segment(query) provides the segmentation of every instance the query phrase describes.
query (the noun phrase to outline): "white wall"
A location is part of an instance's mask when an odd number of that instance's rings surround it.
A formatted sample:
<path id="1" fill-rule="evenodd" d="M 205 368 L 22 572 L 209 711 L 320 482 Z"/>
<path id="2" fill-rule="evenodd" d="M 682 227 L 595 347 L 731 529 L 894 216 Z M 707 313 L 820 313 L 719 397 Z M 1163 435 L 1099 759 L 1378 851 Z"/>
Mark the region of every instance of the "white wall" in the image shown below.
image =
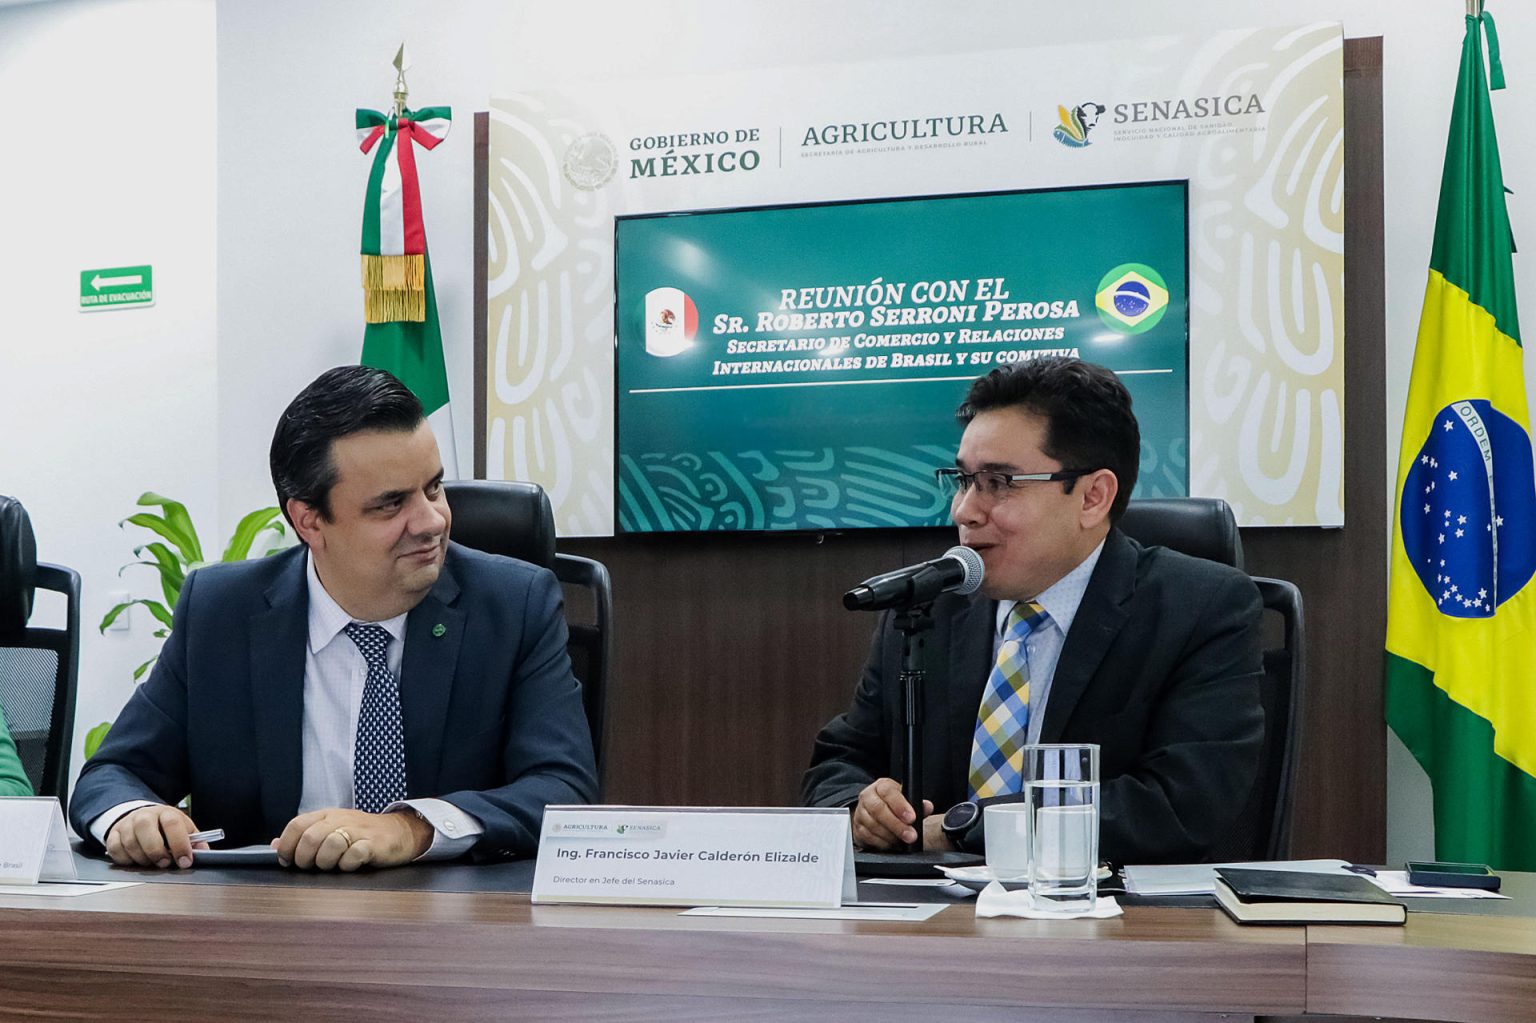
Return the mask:
<path id="1" fill-rule="evenodd" d="M 131 559 L 137 531 L 116 528 L 145 489 L 182 499 L 205 532 L 216 523 L 215 279 L 214 12 L 212 0 L 80 0 L 0 9 L 0 92 L 9 107 L 4 153 L 0 157 L 0 238 L 0 492 L 20 497 L 33 517 L 41 559 L 75 567 L 84 577 L 78 732 L 115 715 L 131 691 L 131 668 L 157 650 L 151 617 L 136 608 L 130 632 L 96 633 L 115 589 L 158 597 L 158 576 L 147 568 L 116 574 Z M 86 313 L 77 311 L 80 270 L 145 263 L 153 265 L 157 302 L 152 308 Z M 36 625 L 61 625 L 63 601 L 46 602 L 33 617 Z"/>
<path id="2" fill-rule="evenodd" d="M 1385 196 L 1387 241 L 1389 477 L 1395 475 L 1397 439 L 1423 285 L 1463 22 L 1461 5 L 1444 0 L 1295 0 L 1282 8 L 1256 0 L 1101 0 L 1086 23 L 1080 6 L 986 0 L 959 5 L 932 0 L 672 0 L 588 2 L 371 0 L 225 0 L 217 4 L 217 111 L 215 116 L 209 0 L 78 1 L 0 11 L 0 94 L 49 100 L 27 126 L 48 140 L 14 152 L 6 174 L 25 173 L 22 245 L 0 246 L 0 283 L 23 282 L 23 339 L 7 325 L 0 349 L 24 371 L 0 375 L 6 425 L 26 427 L 25 451 L 0 450 L 0 485 L 20 493 L 41 520 L 45 554 L 87 570 L 88 606 L 99 613 L 125 543 L 108 528 L 139 489 L 152 483 L 187 495 L 200 518 L 216 510 L 221 529 L 271 498 L 265 465 L 273 418 L 292 394 L 325 367 L 355 360 L 361 344 L 356 256 L 366 159 L 352 143 L 352 108 L 386 106 L 393 79 L 389 62 L 401 38 L 411 47 L 413 104 L 452 104 L 458 121 L 448 142 L 419 161 L 462 460 L 470 465 L 472 114 L 493 94 L 567 78 L 701 72 L 840 61 L 1045 45 L 1086 39 L 1339 19 L 1349 36 L 1384 35 Z M 1517 240 L 1536 235 L 1536 141 L 1522 127 L 1536 122 L 1536 8 L 1500 3 L 1496 8 L 1511 88 L 1494 97 Z M 107 326 L 87 325 L 71 305 L 73 271 L 90 259 L 140 261 L 133 239 L 154 237 L 163 299 L 155 311 L 106 314 Z M 1427 803 L 1422 776 L 1397 747 L 1390 756 L 1389 857 L 1426 851 Z M 111 203 L 109 216 L 81 215 L 76 200 L 126 172 L 107 154 L 140 153 L 138 174 L 176 217 L 141 217 L 134 203 Z M 129 643 L 93 639 L 82 681 L 82 723 L 123 697 Z M 129 147 L 125 118 L 97 113 L 101 102 L 188 115 L 149 142 Z M 20 380 L 92 380 L 81 412 Z M 214 123 L 217 127 L 217 360 L 212 356 L 212 203 Z M 1519 260 L 1516 283 L 1536 316 L 1536 268 Z M 152 371 L 175 365 L 179 387 L 167 395 L 152 391 Z M 148 424 L 196 424 L 167 440 L 142 441 Z M 202 287 L 175 297 L 166 289 L 196 280 Z M 91 464 L 89 478 L 53 469 Z"/>
<path id="3" fill-rule="evenodd" d="M 225 460 L 244 471 L 222 474 L 219 484 L 220 513 L 229 526 L 245 511 L 273 502 L 266 457 L 276 417 L 289 399 L 325 368 L 358 361 L 363 333 L 359 256 L 363 195 L 372 156 L 360 153 L 353 134 L 355 108 L 389 109 L 395 77 L 391 62 L 403 39 L 416 68 L 408 73 L 411 105 L 452 105 L 455 121 L 446 144 L 418 156 L 425 219 L 449 370 L 455 428 L 463 476 L 472 470 L 472 243 L 473 111 L 485 109 L 496 41 L 503 38 L 499 3 L 353 2 L 226 2 L 218 4 L 219 74 L 219 249 L 219 448 Z"/>

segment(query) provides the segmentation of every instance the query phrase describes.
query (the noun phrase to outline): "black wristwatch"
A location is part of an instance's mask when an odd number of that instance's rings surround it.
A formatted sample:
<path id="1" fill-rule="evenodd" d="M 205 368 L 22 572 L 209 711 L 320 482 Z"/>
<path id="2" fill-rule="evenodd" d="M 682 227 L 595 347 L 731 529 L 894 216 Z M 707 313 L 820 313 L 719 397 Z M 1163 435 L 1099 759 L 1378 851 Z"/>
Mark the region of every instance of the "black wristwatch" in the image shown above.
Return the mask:
<path id="1" fill-rule="evenodd" d="M 958 849 L 961 840 L 980 818 L 981 810 L 975 801 L 964 801 L 953 806 L 944 815 L 941 829 Z"/>

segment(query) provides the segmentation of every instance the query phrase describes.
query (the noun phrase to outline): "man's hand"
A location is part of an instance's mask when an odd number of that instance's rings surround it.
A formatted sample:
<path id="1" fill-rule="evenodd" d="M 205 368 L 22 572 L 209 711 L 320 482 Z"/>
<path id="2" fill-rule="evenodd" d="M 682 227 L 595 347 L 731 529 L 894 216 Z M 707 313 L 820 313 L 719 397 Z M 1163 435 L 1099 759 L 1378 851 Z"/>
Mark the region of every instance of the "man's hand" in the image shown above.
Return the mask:
<path id="1" fill-rule="evenodd" d="M 917 836 L 912 824 L 916 818 L 914 810 L 903 795 L 900 784 L 890 778 L 880 778 L 863 789 L 855 806 L 852 819 L 853 841 L 861 848 L 869 850 L 883 850 L 914 842 Z M 924 814 L 931 815 L 933 810 L 931 802 L 924 799 Z"/>
<path id="2" fill-rule="evenodd" d="M 192 866 L 192 849 L 208 849 L 207 842 L 191 843 L 188 837 L 198 830 L 192 819 L 180 810 L 167 805 L 142 806 L 125 814 L 113 823 L 106 837 L 105 850 L 116 865 L 167 868 L 174 866 L 185 869 Z"/>
<path id="3" fill-rule="evenodd" d="M 377 814 L 345 809 L 327 809 L 300 815 L 292 820 L 272 845 L 282 863 L 305 869 L 354 871 L 363 866 L 386 867 L 410 863 L 431 847 L 434 831 L 432 826 L 413 811 L 408 810 Z"/>

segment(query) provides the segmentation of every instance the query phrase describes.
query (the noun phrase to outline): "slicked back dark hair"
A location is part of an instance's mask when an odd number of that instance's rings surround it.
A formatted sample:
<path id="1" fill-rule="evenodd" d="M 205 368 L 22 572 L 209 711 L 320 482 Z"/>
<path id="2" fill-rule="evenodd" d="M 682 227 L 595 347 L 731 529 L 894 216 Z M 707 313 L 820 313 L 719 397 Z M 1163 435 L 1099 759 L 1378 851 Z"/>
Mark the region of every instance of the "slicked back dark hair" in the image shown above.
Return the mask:
<path id="1" fill-rule="evenodd" d="M 331 515 L 329 496 L 338 478 L 332 447 L 334 440 L 365 430 L 412 433 L 426 417 L 420 401 L 403 383 L 386 371 L 358 365 L 336 367 L 321 374 L 293 399 L 280 418 L 270 448 L 270 469 L 280 508 L 288 520 L 287 501 L 292 497 L 315 507 L 327 521 Z"/>
<path id="2" fill-rule="evenodd" d="M 1140 436 L 1129 393 L 1112 370 L 1071 357 L 1051 356 L 996 369 L 974 381 L 956 414 L 961 425 L 968 425 L 979 413 L 1017 407 L 1047 420 L 1044 453 L 1069 469 L 1111 469 L 1120 486 L 1110 511 L 1111 524 L 1120 521 L 1137 481 L 1140 455 Z M 1068 481 L 1062 485 L 1070 493 L 1076 481 Z"/>

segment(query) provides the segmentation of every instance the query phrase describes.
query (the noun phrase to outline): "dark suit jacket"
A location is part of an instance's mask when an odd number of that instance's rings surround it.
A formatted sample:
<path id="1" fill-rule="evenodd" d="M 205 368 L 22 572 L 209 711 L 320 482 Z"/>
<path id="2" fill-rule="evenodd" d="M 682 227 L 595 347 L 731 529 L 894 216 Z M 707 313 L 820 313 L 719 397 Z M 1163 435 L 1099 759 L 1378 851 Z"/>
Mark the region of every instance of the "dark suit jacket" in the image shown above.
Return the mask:
<path id="1" fill-rule="evenodd" d="M 1263 735 L 1259 592 L 1247 576 L 1234 569 L 1158 547 L 1146 548 L 1112 529 L 1065 641 L 1051 686 L 1038 741 L 1094 743 L 1101 745 L 1101 857 L 1119 863 L 1201 861 L 1243 809 L 1255 778 Z M 978 596 L 945 595 L 934 604 L 935 628 L 927 639 L 929 682 L 924 693 L 923 794 L 939 812 L 968 798 L 967 775 L 977 713 L 992 664 L 996 603 Z M 851 708 L 828 724 L 818 736 L 802 794 L 806 805 L 851 805 L 862 788 L 880 776 L 904 779 L 904 731 L 899 680 L 903 641 L 886 616 L 878 630 Z"/>
<path id="2" fill-rule="evenodd" d="M 302 782 L 301 730 L 309 597 L 302 547 L 264 559 L 202 568 L 187 576 L 175 613 L 176 623 L 147 682 L 135 691 L 98 752 L 83 768 L 69 808 L 74 829 L 90 843 L 88 822 L 119 803 L 137 799 L 174 804 L 187 794 L 199 825 L 224 828 L 230 845 L 264 843 L 277 836 L 297 812 Z M 440 797 L 478 818 L 486 829 L 475 849 L 476 858 L 526 854 L 535 850 L 545 804 L 590 802 L 596 791 L 594 758 L 579 689 L 570 669 L 560 586 L 547 569 L 450 544 L 438 582 L 408 616 L 400 683 L 408 797 Z"/>

